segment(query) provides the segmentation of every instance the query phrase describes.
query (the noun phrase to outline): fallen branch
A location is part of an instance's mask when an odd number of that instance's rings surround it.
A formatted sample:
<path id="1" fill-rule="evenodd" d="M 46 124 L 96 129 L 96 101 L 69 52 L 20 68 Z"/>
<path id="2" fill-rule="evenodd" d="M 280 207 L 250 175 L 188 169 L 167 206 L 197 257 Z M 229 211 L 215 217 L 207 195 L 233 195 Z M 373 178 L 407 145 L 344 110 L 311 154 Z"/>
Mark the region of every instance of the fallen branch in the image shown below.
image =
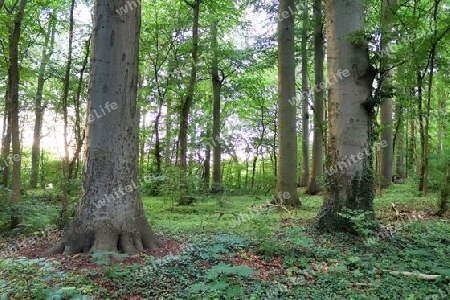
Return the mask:
<path id="1" fill-rule="evenodd" d="M 443 275 L 435 275 L 427 274 L 416 272 L 401 271 L 397 271 L 383 270 L 388 272 L 392 275 L 396 275 L 396 276 L 400 275 L 404 275 L 410 277 L 416 277 L 420 279 L 429 280 L 435 280 L 442 276 Z"/>

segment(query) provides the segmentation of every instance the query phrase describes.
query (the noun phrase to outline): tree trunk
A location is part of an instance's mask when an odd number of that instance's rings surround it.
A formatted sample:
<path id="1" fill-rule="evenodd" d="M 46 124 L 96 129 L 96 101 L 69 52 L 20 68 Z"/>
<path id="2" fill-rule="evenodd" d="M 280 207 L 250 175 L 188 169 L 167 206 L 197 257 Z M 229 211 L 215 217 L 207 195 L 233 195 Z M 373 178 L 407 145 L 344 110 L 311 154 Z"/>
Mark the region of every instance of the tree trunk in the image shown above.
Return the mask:
<path id="1" fill-rule="evenodd" d="M 21 221 L 20 213 L 17 207 L 20 203 L 21 197 L 20 191 L 21 183 L 21 154 L 20 137 L 19 114 L 19 85 L 20 77 L 18 57 L 19 53 L 19 46 L 21 31 L 21 27 L 27 0 L 20 0 L 18 11 L 14 21 L 14 25 L 9 40 L 9 55 L 8 78 L 8 86 L 10 107 L 11 119 L 11 139 L 13 164 L 11 190 L 12 190 L 11 203 L 13 209 L 13 213 L 11 217 L 11 228 L 15 228 Z"/>
<path id="2" fill-rule="evenodd" d="M 295 206 L 301 205 L 297 191 L 297 135 L 296 112 L 295 101 L 291 100 L 296 98 L 295 71 L 295 36 L 294 32 L 295 28 L 295 0 L 281 0 L 279 4 L 278 41 L 278 144 L 278 158 L 277 181 L 274 198 L 275 202 Z M 287 12 L 290 14 L 287 18 L 282 17 Z"/>
<path id="3" fill-rule="evenodd" d="M 379 179 L 382 189 L 387 187 L 392 183 L 393 157 L 393 139 L 392 116 L 392 104 L 393 102 L 392 95 L 382 99 L 380 111 L 381 141 L 387 141 L 387 146 L 380 149 L 380 170 Z M 396 10 L 397 0 L 383 0 L 381 5 L 382 9 L 381 25 L 382 29 L 381 46 L 381 53 L 388 53 L 392 46 L 391 47 L 392 40 L 390 32 L 392 31 L 392 20 Z M 390 62 L 389 55 L 384 55 L 381 59 L 381 88 L 385 94 L 392 94 L 392 72 Z"/>
<path id="4" fill-rule="evenodd" d="M 138 133 L 139 119 L 137 108 L 138 59 L 140 19 L 141 12 L 139 6 L 124 16 L 118 16 L 114 9 L 123 5 L 123 0 L 96 0 L 94 7 L 93 51 L 91 57 L 89 96 L 89 116 L 86 131 L 87 144 L 80 202 L 73 222 L 59 243 L 50 252 L 71 254 L 80 252 L 117 251 L 133 254 L 145 248 L 153 249 L 160 246 L 160 242 L 151 229 L 144 214 L 138 183 L 138 167 L 139 137 Z"/>
<path id="5" fill-rule="evenodd" d="M 302 26 L 302 39 L 301 43 L 302 59 L 302 95 L 301 99 L 302 103 L 302 172 L 300 186 L 305 187 L 307 186 L 310 174 L 310 169 L 309 132 L 309 120 L 308 103 L 309 99 L 308 76 L 308 66 L 307 43 L 308 21 L 308 1 L 304 0 L 303 7 L 304 9 L 302 13 L 303 17 Z"/>
<path id="6" fill-rule="evenodd" d="M 404 135 L 405 127 L 403 117 L 403 107 L 401 103 L 396 103 L 395 107 L 395 111 L 396 121 L 397 122 L 394 140 L 393 142 L 396 154 L 396 175 L 402 178 L 406 178 L 405 161 L 404 141 L 405 139 Z"/>
<path id="7" fill-rule="evenodd" d="M 160 98 L 158 99 L 158 103 L 157 114 L 155 119 L 154 128 L 155 138 L 154 151 L 156 166 L 156 168 L 155 173 L 159 175 L 162 174 L 162 150 L 160 136 L 160 121 L 162 113 L 163 100 L 164 99 Z"/>
<path id="8" fill-rule="evenodd" d="M 60 226 L 66 226 L 69 222 L 69 213 L 68 209 L 69 205 L 69 197 L 68 193 L 69 189 L 69 158 L 68 125 L 68 102 L 70 83 L 70 76 L 72 61 L 73 34 L 73 30 L 74 20 L 73 13 L 75 4 L 75 0 L 72 0 L 69 15 L 69 32 L 68 53 L 65 73 L 64 82 L 64 88 L 62 100 L 62 104 L 64 125 L 63 135 L 64 141 L 63 173 L 62 194 L 61 202 L 62 206 L 60 218 Z"/>
<path id="9" fill-rule="evenodd" d="M 189 114 L 193 101 L 194 91 L 196 83 L 197 73 L 198 44 L 199 38 L 198 30 L 199 24 L 200 0 L 194 0 L 194 3 L 185 2 L 193 9 L 192 43 L 191 56 L 191 73 L 186 95 L 182 102 L 182 107 L 180 117 L 179 144 L 180 168 L 180 194 L 179 205 L 187 205 L 192 203 L 192 199 L 190 197 L 186 197 L 189 192 L 188 188 L 187 177 L 188 168 L 187 161 L 187 145 L 189 121 Z"/>
<path id="10" fill-rule="evenodd" d="M 210 191 L 209 190 L 211 178 L 211 147 L 210 143 L 206 143 L 205 150 L 205 156 L 203 166 L 203 186 L 204 186 L 203 190 L 206 192 Z M 207 125 L 207 127 L 206 136 L 204 137 L 209 138 L 211 135 L 211 131 L 209 125 L 210 127 L 209 121 Z M 210 189 L 214 192 L 214 188 Z"/>
<path id="11" fill-rule="evenodd" d="M 166 135 L 165 140 L 165 168 L 169 168 L 171 164 L 172 150 L 173 141 L 172 140 L 172 116 L 171 97 L 170 94 L 167 98 L 166 103 L 166 111 L 165 122 L 166 126 L 165 131 Z"/>
<path id="12" fill-rule="evenodd" d="M 437 151 L 439 158 L 441 158 L 444 150 L 443 145 L 443 140 L 445 124 L 446 110 L 446 101 L 447 97 L 445 92 L 445 88 L 441 87 L 438 90 L 439 95 L 438 96 L 438 110 L 437 131 Z"/>
<path id="13" fill-rule="evenodd" d="M 328 79 L 334 83 L 329 88 L 329 112 L 327 154 L 327 170 L 323 205 L 317 217 L 318 229 L 326 230 L 355 231 L 350 220 L 339 215 L 343 209 L 362 210 L 373 216 L 374 178 L 372 163 L 372 116 L 373 112 L 372 89 L 372 83 L 375 76 L 375 70 L 369 63 L 367 44 L 365 40 L 350 38 L 364 31 L 364 5 L 363 0 L 327 0 L 325 8 L 328 48 L 327 54 L 328 70 Z"/>
<path id="14" fill-rule="evenodd" d="M 323 164 L 323 141 L 324 137 L 323 122 L 323 105 L 324 89 L 315 89 L 314 94 L 314 129 L 313 152 L 313 156 L 311 172 L 306 191 L 307 194 L 314 195 L 321 191 L 321 188 L 319 182 L 322 174 Z M 315 52 L 314 56 L 315 66 L 315 85 L 320 86 L 324 81 L 323 71 L 324 55 L 323 25 L 322 0 L 315 0 L 314 5 L 314 15 L 315 25 L 314 44 Z"/>
<path id="15" fill-rule="evenodd" d="M 427 137 L 428 133 L 425 130 L 424 114 L 422 86 L 423 82 L 423 76 L 419 70 L 417 73 L 417 97 L 418 101 L 419 123 L 419 131 L 420 135 L 421 155 L 420 160 L 419 179 L 419 183 L 418 190 L 424 194 L 425 176 L 425 170 L 426 170 L 425 166 L 428 159 L 425 155 L 427 151 Z"/>
<path id="16" fill-rule="evenodd" d="M 437 213 L 438 216 L 441 216 L 445 214 L 448 208 L 448 199 L 450 195 L 450 161 L 447 165 L 446 176 L 445 176 L 441 190 L 440 200 L 439 205 L 439 209 Z"/>
<path id="17" fill-rule="evenodd" d="M 218 29 L 218 21 L 214 20 L 212 25 L 211 32 L 211 50 L 212 52 L 211 73 L 213 96 L 213 127 L 212 134 L 213 156 L 212 184 L 211 191 L 215 193 L 222 191 L 221 186 L 221 152 L 220 133 L 221 118 L 220 114 L 221 108 L 221 88 L 222 82 L 219 76 L 218 61 L 217 31 Z"/>
<path id="18" fill-rule="evenodd" d="M 78 171 L 79 159 L 82 148 L 85 135 L 84 129 L 82 129 L 82 125 L 85 120 L 82 119 L 80 112 L 81 101 L 80 101 L 83 88 L 84 84 L 84 75 L 88 62 L 90 54 L 90 49 L 91 37 L 89 40 L 85 42 L 85 56 L 81 67 L 80 72 L 78 83 L 77 90 L 74 103 L 75 107 L 75 128 L 74 132 L 76 141 L 76 145 L 74 153 L 72 159 L 69 164 L 69 179 L 77 178 Z"/>
<path id="19" fill-rule="evenodd" d="M 7 188 L 9 181 L 10 165 L 9 154 L 10 156 L 11 136 L 11 110 L 10 108 L 11 106 L 8 89 L 5 93 L 5 103 L 3 119 L 2 145 L 1 153 L 2 173 L 2 177 L 1 184 Z"/>
<path id="20" fill-rule="evenodd" d="M 33 136 L 31 169 L 30 180 L 30 186 L 32 189 L 36 189 L 38 180 L 39 170 L 40 146 L 42 125 L 43 109 L 42 99 L 45 80 L 46 69 L 53 51 L 56 25 L 56 18 L 55 14 L 51 14 L 49 18 L 48 29 L 45 37 L 38 76 L 37 87 L 35 98 L 35 119 Z"/>

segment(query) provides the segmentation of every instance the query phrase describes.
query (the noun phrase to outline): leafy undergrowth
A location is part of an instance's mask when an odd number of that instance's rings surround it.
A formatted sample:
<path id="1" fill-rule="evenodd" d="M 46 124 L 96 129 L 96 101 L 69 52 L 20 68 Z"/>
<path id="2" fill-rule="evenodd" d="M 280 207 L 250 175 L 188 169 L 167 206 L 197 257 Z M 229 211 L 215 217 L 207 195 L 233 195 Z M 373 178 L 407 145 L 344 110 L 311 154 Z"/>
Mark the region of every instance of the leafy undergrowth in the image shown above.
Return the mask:
<path id="1" fill-rule="evenodd" d="M 320 205 L 320 197 L 302 198 L 304 207 L 296 211 L 279 210 L 266 206 L 263 199 L 236 197 L 225 206 L 214 201 L 204 201 L 190 207 L 165 207 L 162 199 L 147 199 L 145 205 L 151 211 L 149 219 L 157 219 L 155 228 L 161 233 L 166 246 L 158 251 L 145 252 L 136 257 L 128 257 L 116 260 L 114 254 L 104 253 L 106 259 L 78 255 L 70 257 L 59 255 L 43 256 L 44 251 L 59 237 L 56 233 L 43 237 L 31 247 L 19 250 L 16 257 L 0 260 L 0 299 L 448 299 L 450 295 L 450 223 L 448 217 L 436 218 L 429 209 L 434 205 L 432 197 L 428 198 L 428 206 L 422 197 L 415 202 L 407 201 L 408 188 L 395 186 L 376 200 L 376 209 L 382 223 L 381 232 L 362 231 L 359 237 L 342 234 L 319 234 L 310 225 L 310 216 L 315 214 Z M 390 206 L 393 201 L 401 212 L 401 216 L 396 222 Z M 219 220 L 217 211 L 228 211 Z M 349 217 L 357 219 L 357 215 Z"/>

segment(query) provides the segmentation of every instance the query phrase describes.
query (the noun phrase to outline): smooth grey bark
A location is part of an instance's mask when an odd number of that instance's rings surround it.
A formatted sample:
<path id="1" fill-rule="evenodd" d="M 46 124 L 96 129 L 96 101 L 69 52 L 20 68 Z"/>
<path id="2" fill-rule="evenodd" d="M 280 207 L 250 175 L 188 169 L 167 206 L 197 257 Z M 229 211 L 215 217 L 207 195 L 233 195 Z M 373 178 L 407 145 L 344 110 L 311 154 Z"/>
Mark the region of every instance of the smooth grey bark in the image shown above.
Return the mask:
<path id="1" fill-rule="evenodd" d="M 375 76 L 375 70 L 369 65 L 368 48 L 367 41 L 359 39 L 351 38 L 364 32 L 364 0 L 327 0 L 325 7 L 328 49 L 327 51 L 328 79 L 334 83 L 329 87 L 327 162 L 326 180 L 324 190 L 324 201 L 321 209 L 316 219 L 319 230 L 354 231 L 352 224 L 348 219 L 338 214 L 345 209 L 356 210 L 362 210 L 368 213 L 368 217 L 373 216 L 374 178 L 372 163 L 372 121 L 373 107 L 367 104 L 372 103 L 372 83 Z"/>
<path id="2" fill-rule="evenodd" d="M 86 130 L 86 141 L 85 162 L 80 200 L 74 219 L 60 242 L 49 252 L 71 254 L 80 252 L 119 251 L 132 254 L 147 248 L 153 249 L 159 247 L 161 243 L 153 232 L 144 214 L 142 201 L 140 197 L 138 175 L 139 129 L 139 114 L 137 109 L 138 59 L 141 12 L 139 6 L 125 15 L 119 16 L 115 10 L 125 3 L 121 0 L 96 0 L 94 7 L 94 26 L 92 40 L 92 45 L 88 108 L 89 114 Z"/>
<path id="3" fill-rule="evenodd" d="M 213 158 L 212 181 L 211 192 L 216 193 L 222 191 L 221 184 L 221 142 L 220 136 L 221 132 L 220 128 L 221 122 L 221 98 L 220 100 L 222 81 L 219 75 L 217 35 L 218 27 L 218 21 L 214 20 L 211 27 L 211 49 L 212 53 L 211 70 L 211 74 L 213 98 L 213 119 L 212 138 Z"/>
<path id="4" fill-rule="evenodd" d="M 379 179 L 382 189 L 387 187 L 392 183 L 393 167 L 393 122 L 392 118 L 393 108 L 393 95 L 381 99 L 380 116 L 381 135 L 381 140 L 387 142 L 387 146 L 380 149 L 380 170 Z M 397 5 L 397 0 L 382 0 L 381 7 L 381 25 L 382 29 L 381 44 L 381 53 L 388 53 L 391 48 L 392 39 L 391 36 L 393 17 L 395 13 Z M 381 59 L 381 89 L 387 94 L 392 94 L 392 67 L 390 63 L 389 55 L 384 55 Z"/>
<path id="5" fill-rule="evenodd" d="M 321 191 L 321 187 L 319 183 L 322 174 L 323 166 L 323 148 L 324 140 L 323 107 L 324 89 L 314 89 L 314 105 L 313 109 L 314 123 L 313 151 L 311 172 L 306 190 L 306 193 L 312 195 L 316 194 Z M 320 84 L 324 82 L 323 70 L 324 66 L 324 50 L 323 25 L 322 0 L 315 0 L 314 3 L 314 46 L 315 82 L 315 86 L 320 86 Z"/>
<path id="6" fill-rule="evenodd" d="M 300 185 L 302 187 L 306 187 L 310 176 L 310 159 L 309 136 L 309 120 L 308 103 L 309 99 L 308 76 L 308 61 L 307 42 L 308 20 L 308 1 L 304 0 L 303 6 L 302 17 L 302 38 L 301 43 L 302 71 L 301 69 L 302 77 L 302 95 L 301 99 L 302 127 L 302 171 Z"/>
<path id="7" fill-rule="evenodd" d="M 11 135 L 12 155 L 13 159 L 12 166 L 12 175 L 11 190 L 12 194 L 11 199 L 11 204 L 13 208 L 13 213 L 11 217 L 11 229 L 15 228 L 21 221 L 20 213 L 17 207 L 20 203 L 21 199 L 20 186 L 21 188 L 21 147 L 20 136 L 19 113 L 19 84 L 20 80 L 19 63 L 19 47 L 22 23 L 27 2 L 27 0 L 20 0 L 17 12 L 9 39 L 9 54 L 8 77 L 8 86 L 10 107 L 11 127 Z"/>
<path id="8" fill-rule="evenodd" d="M 295 100 L 296 96 L 295 73 L 295 15 L 289 12 L 295 12 L 295 0 L 281 0 L 279 4 L 278 41 L 278 157 L 277 180 L 274 198 L 275 202 L 293 206 L 297 206 L 301 205 L 297 191 L 297 132 Z M 287 11 L 289 14 L 287 18 L 282 18 Z"/>
<path id="9" fill-rule="evenodd" d="M 46 69 L 52 55 L 54 46 L 56 23 L 56 17 L 53 13 L 49 16 L 49 20 L 47 32 L 45 36 L 39 69 L 35 99 L 35 118 L 33 135 L 31 168 L 30 181 L 30 188 L 36 189 L 37 187 L 39 171 L 40 145 L 41 140 L 42 122 L 44 108 L 42 103 L 44 86 L 46 79 L 45 77 L 46 73 Z"/>

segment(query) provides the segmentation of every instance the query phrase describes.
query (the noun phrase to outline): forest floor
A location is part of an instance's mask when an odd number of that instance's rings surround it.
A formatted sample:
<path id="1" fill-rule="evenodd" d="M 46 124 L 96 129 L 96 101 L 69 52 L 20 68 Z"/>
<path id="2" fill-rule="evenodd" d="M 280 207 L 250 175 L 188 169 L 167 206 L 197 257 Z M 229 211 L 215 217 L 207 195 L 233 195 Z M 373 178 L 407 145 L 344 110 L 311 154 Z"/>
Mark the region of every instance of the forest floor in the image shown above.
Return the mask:
<path id="1" fill-rule="evenodd" d="M 302 207 L 293 211 L 268 205 L 268 196 L 226 196 L 201 198 L 194 205 L 183 207 L 175 205 L 172 198 L 144 198 L 144 207 L 151 225 L 165 243 L 164 247 L 155 251 L 145 251 L 138 256 L 107 259 L 82 254 L 70 256 L 44 254 L 60 238 L 61 232 L 54 230 L 45 230 L 39 234 L 31 232 L 50 224 L 57 211 L 57 204 L 31 199 L 25 227 L 15 232 L 3 233 L 0 239 L 0 254 L 7 254 L 8 258 L 0 260 L 0 299 L 392 299 L 449 299 L 450 293 L 450 215 L 439 217 L 434 215 L 438 196 L 418 197 L 410 185 L 393 185 L 375 200 L 377 218 L 381 225 L 380 232 L 371 232 L 369 224 L 361 224 L 359 237 L 340 233 L 320 234 L 313 229 L 311 222 L 321 206 L 321 197 L 301 196 Z M 356 222 L 361 219 L 361 214 L 347 216 Z M 395 204 L 400 216 L 397 220 L 391 206 Z M 12 245 L 19 245 L 20 249 L 8 252 Z"/>

